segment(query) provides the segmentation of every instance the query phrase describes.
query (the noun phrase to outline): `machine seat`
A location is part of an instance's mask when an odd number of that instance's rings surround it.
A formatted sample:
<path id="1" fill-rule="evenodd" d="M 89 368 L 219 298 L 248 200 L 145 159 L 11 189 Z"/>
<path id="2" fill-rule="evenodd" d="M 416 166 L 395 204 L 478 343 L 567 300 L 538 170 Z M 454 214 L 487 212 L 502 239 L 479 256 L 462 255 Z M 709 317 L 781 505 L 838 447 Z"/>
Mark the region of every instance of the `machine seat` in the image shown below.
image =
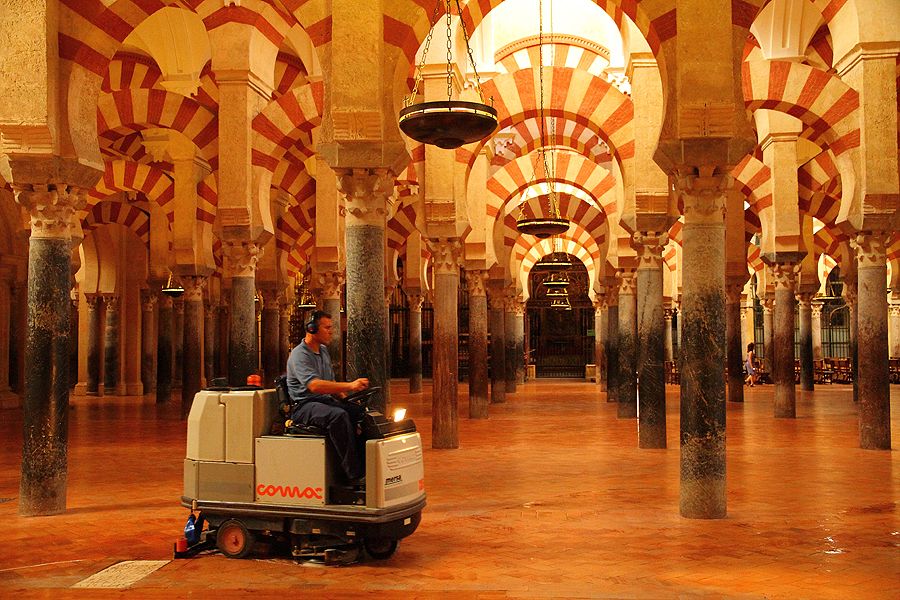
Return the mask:
<path id="1" fill-rule="evenodd" d="M 284 435 L 291 437 L 326 437 L 327 433 L 324 429 L 311 425 L 293 425 L 285 427 Z"/>

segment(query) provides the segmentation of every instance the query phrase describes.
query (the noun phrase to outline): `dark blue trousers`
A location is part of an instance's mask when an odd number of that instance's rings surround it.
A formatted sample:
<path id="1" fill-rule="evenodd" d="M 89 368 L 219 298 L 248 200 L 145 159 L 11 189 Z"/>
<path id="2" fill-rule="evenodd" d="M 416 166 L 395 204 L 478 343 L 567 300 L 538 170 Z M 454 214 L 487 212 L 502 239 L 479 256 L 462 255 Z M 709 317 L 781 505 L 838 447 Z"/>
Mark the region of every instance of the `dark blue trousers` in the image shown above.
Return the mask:
<path id="1" fill-rule="evenodd" d="M 300 424 L 316 426 L 327 431 L 328 437 L 338 454 L 344 471 L 351 480 L 361 477 L 365 474 L 365 467 L 360 458 L 360 452 L 357 446 L 357 440 L 355 424 L 356 418 L 364 409 L 355 405 L 340 402 L 333 400 L 309 400 L 293 407 L 291 417 L 293 421 Z"/>

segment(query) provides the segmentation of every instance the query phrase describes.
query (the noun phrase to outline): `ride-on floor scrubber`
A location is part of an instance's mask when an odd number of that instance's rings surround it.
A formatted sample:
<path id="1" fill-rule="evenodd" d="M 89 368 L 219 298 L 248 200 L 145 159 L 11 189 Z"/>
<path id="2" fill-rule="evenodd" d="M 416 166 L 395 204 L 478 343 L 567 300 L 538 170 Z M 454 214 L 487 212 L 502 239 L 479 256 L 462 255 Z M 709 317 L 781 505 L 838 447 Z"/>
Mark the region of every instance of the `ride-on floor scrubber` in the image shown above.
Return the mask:
<path id="1" fill-rule="evenodd" d="M 257 537 L 264 536 L 289 542 L 295 559 L 321 559 L 327 564 L 344 564 L 357 560 L 363 547 L 372 558 L 385 559 L 394 554 L 400 540 L 416 531 L 426 500 L 421 439 L 411 418 L 390 420 L 368 406 L 360 416 L 359 431 L 365 446 L 366 474 L 364 488 L 350 486 L 325 431 L 315 427 L 295 426 L 286 418 L 290 408 L 285 381 L 281 379 L 273 390 L 249 386 L 241 388 L 211 388 L 197 392 L 189 415 L 182 505 L 199 513 L 195 543 L 176 548 L 175 557 L 187 557 L 215 544 L 224 556 L 241 559 L 250 553 Z M 365 404 L 381 388 L 371 388 L 347 397 L 345 401 Z"/>

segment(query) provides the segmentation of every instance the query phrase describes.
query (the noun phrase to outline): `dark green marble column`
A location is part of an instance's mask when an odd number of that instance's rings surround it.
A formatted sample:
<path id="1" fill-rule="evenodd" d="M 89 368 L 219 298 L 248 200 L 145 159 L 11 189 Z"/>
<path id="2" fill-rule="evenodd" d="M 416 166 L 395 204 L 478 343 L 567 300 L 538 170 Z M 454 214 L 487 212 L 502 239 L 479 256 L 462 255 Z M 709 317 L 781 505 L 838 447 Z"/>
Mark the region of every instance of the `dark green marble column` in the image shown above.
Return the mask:
<path id="1" fill-rule="evenodd" d="M 667 233 L 635 233 L 633 239 L 640 259 L 636 274 L 638 331 L 637 366 L 639 391 L 638 396 L 638 427 L 640 448 L 661 449 L 666 447 L 666 408 L 664 358 L 665 354 L 664 331 L 662 252 L 668 240 Z"/>
<path id="2" fill-rule="evenodd" d="M 680 512 L 683 517 L 708 519 L 725 517 L 727 513 L 726 488 L 725 371 L 725 194 L 733 183 L 729 175 L 717 175 L 712 167 L 702 167 L 698 172 L 687 168 L 676 178 L 676 190 L 683 200 L 684 212 L 683 242 L 681 382 L 680 457 Z"/>
<path id="3" fill-rule="evenodd" d="M 173 330 L 173 298 L 164 294 L 160 294 L 158 301 L 157 350 L 157 370 L 156 403 L 168 403 L 171 399 L 172 378 Z"/>

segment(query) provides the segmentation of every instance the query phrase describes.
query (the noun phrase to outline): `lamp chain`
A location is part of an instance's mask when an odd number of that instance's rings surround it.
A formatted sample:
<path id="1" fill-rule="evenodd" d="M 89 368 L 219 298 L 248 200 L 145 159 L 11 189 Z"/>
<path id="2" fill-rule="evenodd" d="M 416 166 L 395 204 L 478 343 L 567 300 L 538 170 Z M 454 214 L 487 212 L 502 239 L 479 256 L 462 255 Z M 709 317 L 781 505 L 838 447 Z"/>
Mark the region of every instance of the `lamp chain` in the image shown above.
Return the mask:
<path id="1" fill-rule="evenodd" d="M 429 33 L 426 38 L 421 60 L 417 67 L 413 89 L 410 96 L 406 97 L 404 103 L 404 108 L 413 104 L 418 93 L 419 86 L 423 78 L 423 72 L 425 63 L 437 20 L 441 3 L 437 1 L 430 23 Z"/>

